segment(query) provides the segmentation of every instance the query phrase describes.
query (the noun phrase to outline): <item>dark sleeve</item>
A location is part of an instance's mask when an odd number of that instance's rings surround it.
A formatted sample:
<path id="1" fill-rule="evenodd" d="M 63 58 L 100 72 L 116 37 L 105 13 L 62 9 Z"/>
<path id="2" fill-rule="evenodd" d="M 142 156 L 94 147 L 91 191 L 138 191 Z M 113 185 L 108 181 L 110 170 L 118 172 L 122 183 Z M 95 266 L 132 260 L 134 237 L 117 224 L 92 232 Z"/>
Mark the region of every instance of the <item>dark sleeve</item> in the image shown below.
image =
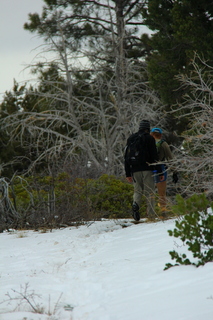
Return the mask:
<path id="1" fill-rule="evenodd" d="M 150 149 L 149 147 L 150 153 L 150 163 L 155 163 L 159 161 L 157 149 L 155 140 L 151 135 L 150 137 Z M 153 170 L 157 170 L 157 171 L 159 174 L 163 172 L 162 171 L 161 165 L 157 165 L 157 163 L 154 167 L 153 165 Z"/>
<path id="2" fill-rule="evenodd" d="M 125 157 L 127 145 L 124 152 L 124 166 L 126 177 L 131 177 L 131 171 L 129 163 L 126 161 L 126 155 Z"/>
<path id="3" fill-rule="evenodd" d="M 126 177 L 131 177 L 131 172 L 129 164 L 125 161 L 125 166 L 124 164 L 125 168 L 125 171 Z"/>
<path id="4" fill-rule="evenodd" d="M 149 160 L 150 158 L 149 162 L 151 163 L 155 163 L 158 162 L 159 159 L 158 158 L 157 148 L 156 145 L 155 140 L 150 134 L 149 139 L 149 149 L 148 147 L 149 155 Z"/>

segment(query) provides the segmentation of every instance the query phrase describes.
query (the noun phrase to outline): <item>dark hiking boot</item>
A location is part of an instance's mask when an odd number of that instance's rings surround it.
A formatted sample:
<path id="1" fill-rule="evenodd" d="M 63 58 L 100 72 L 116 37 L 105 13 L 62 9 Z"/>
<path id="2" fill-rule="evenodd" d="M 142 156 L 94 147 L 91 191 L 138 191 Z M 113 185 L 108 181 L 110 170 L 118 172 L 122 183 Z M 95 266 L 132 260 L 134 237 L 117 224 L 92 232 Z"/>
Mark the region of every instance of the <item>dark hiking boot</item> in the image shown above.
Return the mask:
<path id="1" fill-rule="evenodd" d="M 139 207 L 137 203 L 135 201 L 132 206 L 132 215 L 134 219 L 134 220 L 139 221 L 140 219 Z"/>

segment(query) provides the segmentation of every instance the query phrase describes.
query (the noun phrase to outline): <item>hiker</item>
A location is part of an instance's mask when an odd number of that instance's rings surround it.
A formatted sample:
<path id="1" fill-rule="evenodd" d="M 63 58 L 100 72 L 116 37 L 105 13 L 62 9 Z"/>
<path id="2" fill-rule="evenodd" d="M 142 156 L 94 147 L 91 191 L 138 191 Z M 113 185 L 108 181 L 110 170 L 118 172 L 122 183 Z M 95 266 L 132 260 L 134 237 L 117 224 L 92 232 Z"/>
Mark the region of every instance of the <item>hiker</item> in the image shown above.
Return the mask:
<path id="1" fill-rule="evenodd" d="M 140 221 L 140 215 L 139 211 L 142 200 L 142 195 L 145 195 L 147 202 L 147 213 L 149 218 L 152 219 L 155 217 L 155 187 L 153 175 L 152 171 L 156 168 L 153 164 L 158 161 L 157 150 L 154 138 L 150 134 L 150 124 L 148 120 L 142 120 L 139 125 L 139 131 L 133 134 L 128 138 L 127 143 L 125 150 L 125 168 L 126 178 L 129 183 L 133 182 L 134 186 L 134 193 L 133 198 L 132 213 L 133 217 L 136 221 Z M 139 137 L 138 149 L 136 153 L 134 150 L 134 155 L 131 154 L 131 146 L 135 145 L 133 143 L 137 138 Z M 157 168 L 159 173 L 161 169 Z"/>
<path id="2" fill-rule="evenodd" d="M 156 144 L 158 155 L 159 162 L 161 162 L 168 161 L 173 159 L 173 155 L 168 144 L 165 140 L 162 139 L 162 136 L 163 132 L 161 128 L 154 128 L 151 130 L 151 134 L 154 138 L 156 142 Z M 165 216 L 167 212 L 166 204 L 167 204 L 166 198 L 167 180 L 167 172 L 168 168 L 165 164 L 161 164 L 162 168 L 163 180 L 161 177 L 161 181 L 157 180 L 156 183 L 157 188 L 159 196 L 159 202 L 158 204 L 161 210 L 162 215 Z M 173 182 L 176 183 L 178 182 L 178 176 L 176 172 L 174 170 L 173 175 Z"/>

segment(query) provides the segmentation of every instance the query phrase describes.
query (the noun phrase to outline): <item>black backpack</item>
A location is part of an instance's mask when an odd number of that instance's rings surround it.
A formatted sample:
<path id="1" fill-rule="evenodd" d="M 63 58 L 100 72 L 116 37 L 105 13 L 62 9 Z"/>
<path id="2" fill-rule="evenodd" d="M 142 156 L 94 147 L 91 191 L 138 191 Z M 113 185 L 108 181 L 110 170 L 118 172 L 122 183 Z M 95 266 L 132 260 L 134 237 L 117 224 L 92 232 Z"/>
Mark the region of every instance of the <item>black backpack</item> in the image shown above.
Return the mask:
<path id="1" fill-rule="evenodd" d="M 147 161 L 147 155 L 146 144 L 145 133 L 143 132 L 138 132 L 133 134 L 128 138 L 127 143 L 125 150 L 125 155 L 124 157 L 126 162 L 131 166 L 135 166 L 135 167 L 139 166 L 143 163 Z"/>

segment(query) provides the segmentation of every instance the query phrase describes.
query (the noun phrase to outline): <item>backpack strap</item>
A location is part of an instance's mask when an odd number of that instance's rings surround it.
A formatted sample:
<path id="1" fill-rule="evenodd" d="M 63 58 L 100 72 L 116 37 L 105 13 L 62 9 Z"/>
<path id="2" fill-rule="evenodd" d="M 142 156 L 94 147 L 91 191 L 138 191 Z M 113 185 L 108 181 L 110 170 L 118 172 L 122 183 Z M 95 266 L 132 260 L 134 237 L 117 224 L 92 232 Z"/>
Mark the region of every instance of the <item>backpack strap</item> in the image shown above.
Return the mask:
<path id="1" fill-rule="evenodd" d="M 166 140 L 163 139 L 159 140 L 156 144 L 157 149 L 159 149 L 162 144 L 162 143 Z"/>

